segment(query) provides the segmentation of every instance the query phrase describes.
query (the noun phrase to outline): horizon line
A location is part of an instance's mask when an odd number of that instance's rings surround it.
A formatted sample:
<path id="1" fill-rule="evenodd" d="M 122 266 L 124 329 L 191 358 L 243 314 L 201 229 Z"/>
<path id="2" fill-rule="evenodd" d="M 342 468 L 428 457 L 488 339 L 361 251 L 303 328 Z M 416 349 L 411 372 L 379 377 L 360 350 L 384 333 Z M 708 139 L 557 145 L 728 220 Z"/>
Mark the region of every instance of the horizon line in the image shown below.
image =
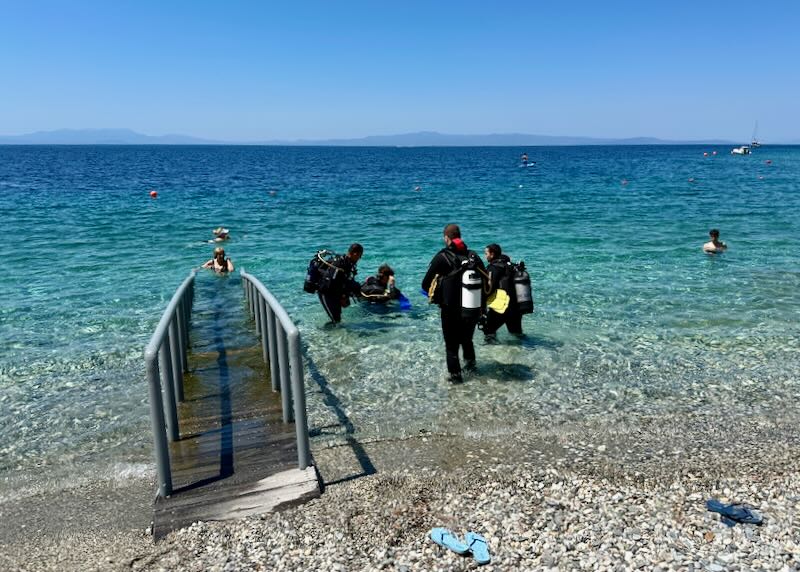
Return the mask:
<path id="1" fill-rule="evenodd" d="M 664 139 L 652 136 L 612 137 L 603 137 L 580 135 L 549 135 L 514 132 L 496 132 L 477 134 L 459 134 L 424 131 L 350 137 L 239 140 L 217 139 L 172 133 L 161 135 L 147 135 L 128 128 L 62 128 L 54 130 L 42 130 L 16 135 L 0 135 L 0 145 L 207 145 L 230 146 L 301 146 L 306 147 L 333 146 L 356 147 L 421 147 L 556 146 L 653 145 L 729 145 L 746 144 L 727 139 L 709 137 L 701 139 Z M 767 143 L 774 145 L 799 145 L 800 141 L 788 139 Z"/>

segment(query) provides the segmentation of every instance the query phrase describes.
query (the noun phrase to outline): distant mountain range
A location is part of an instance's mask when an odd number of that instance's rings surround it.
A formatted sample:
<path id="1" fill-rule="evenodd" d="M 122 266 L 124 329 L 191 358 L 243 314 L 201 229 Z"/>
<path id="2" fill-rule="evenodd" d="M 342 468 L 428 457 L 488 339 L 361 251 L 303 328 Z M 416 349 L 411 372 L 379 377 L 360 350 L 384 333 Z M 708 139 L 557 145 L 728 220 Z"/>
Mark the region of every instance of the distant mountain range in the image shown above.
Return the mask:
<path id="1" fill-rule="evenodd" d="M 63 129 L 52 131 L 41 131 L 29 134 L 10 136 L 0 136 L 0 144 L 45 145 L 275 145 L 298 146 L 378 146 L 389 147 L 454 146 L 560 146 L 595 145 L 622 145 L 737 144 L 733 142 L 719 139 L 699 140 L 666 140 L 649 137 L 626 138 L 622 139 L 540 135 L 512 133 L 508 134 L 460 135 L 425 132 L 346 139 L 243 141 L 227 141 L 206 139 L 176 134 L 157 136 L 144 135 L 128 129 Z"/>
<path id="2" fill-rule="evenodd" d="M 53 131 L 41 131 L 28 134 L 12 136 L 0 136 L 0 144 L 18 144 L 35 145 L 39 144 L 54 145 L 122 145 L 158 144 L 167 145 L 220 144 L 225 144 L 221 141 L 215 141 L 181 135 L 174 135 L 152 136 L 141 134 L 129 129 L 62 129 Z"/>

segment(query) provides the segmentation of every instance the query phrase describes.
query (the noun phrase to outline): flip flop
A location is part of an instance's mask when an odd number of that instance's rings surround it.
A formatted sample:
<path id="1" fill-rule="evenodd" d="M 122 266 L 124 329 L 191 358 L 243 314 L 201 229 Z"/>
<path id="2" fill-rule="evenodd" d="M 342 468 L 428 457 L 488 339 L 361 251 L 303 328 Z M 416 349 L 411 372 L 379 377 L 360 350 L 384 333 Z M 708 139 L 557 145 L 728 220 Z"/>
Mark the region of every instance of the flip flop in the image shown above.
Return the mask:
<path id="1" fill-rule="evenodd" d="M 466 532 L 465 539 L 471 551 L 476 562 L 481 565 L 490 563 L 491 559 L 488 548 L 488 544 L 483 536 L 477 533 L 471 532 Z"/>
<path id="2" fill-rule="evenodd" d="M 456 535 L 446 528 L 434 528 L 429 532 L 429 536 L 433 542 L 458 554 L 463 555 L 469 552 L 469 547 L 461 542 Z"/>
<path id="3" fill-rule="evenodd" d="M 706 502 L 706 506 L 709 511 L 716 512 L 722 515 L 722 522 L 731 527 L 736 523 L 740 523 L 760 525 L 763 523 L 763 518 L 758 512 L 742 504 L 731 504 L 727 505 L 715 499 L 710 499 Z"/>

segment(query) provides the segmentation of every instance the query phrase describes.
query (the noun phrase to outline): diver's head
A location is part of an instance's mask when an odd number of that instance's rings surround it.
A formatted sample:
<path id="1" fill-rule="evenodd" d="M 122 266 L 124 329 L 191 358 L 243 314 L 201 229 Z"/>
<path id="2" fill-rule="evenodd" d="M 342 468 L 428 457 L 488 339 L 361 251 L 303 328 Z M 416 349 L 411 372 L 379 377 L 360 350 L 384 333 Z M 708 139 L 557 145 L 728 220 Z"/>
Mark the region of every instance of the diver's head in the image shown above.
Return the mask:
<path id="1" fill-rule="evenodd" d="M 719 230 L 717 229 L 712 229 L 709 231 L 709 235 L 714 241 L 718 240 L 719 236 Z"/>
<path id="2" fill-rule="evenodd" d="M 390 277 L 394 276 L 394 270 L 387 264 L 383 264 L 378 268 L 377 276 L 381 284 L 385 286 L 389 283 Z"/>
<path id="3" fill-rule="evenodd" d="M 347 255 L 350 260 L 354 263 L 359 261 L 363 254 L 363 246 L 358 243 L 354 243 L 349 247 Z"/>
<path id="4" fill-rule="evenodd" d="M 225 260 L 225 252 L 223 248 L 222 247 L 218 247 L 214 249 L 214 259 L 221 263 Z"/>
<path id="5" fill-rule="evenodd" d="M 485 251 L 485 255 L 486 259 L 490 262 L 498 258 L 502 253 L 501 246 L 495 243 L 493 243 L 486 246 Z"/>
<path id="6" fill-rule="evenodd" d="M 461 238 L 460 227 L 456 224 L 448 224 L 444 229 L 443 234 L 443 238 L 446 245 L 449 246 L 455 238 Z"/>

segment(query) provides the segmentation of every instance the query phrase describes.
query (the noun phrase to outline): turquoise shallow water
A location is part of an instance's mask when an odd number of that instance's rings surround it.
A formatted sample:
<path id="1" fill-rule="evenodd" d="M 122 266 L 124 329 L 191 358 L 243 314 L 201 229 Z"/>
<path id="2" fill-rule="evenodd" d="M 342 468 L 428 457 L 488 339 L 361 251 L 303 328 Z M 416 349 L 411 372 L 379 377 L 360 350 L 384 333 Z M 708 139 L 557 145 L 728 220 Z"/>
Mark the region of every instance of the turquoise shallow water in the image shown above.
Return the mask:
<path id="1" fill-rule="evenodd" d="M 236 263 L 263 279 L 301 328 L 311 373 L 329 383 L 361 438 L 430 431 L 503 433 L 530 419 L 554 424 L 590 418 L 726 410 L 769 417 L 797 414 L 800 364 L 800 147 L 763 147 L 748 157 L 730 157 L 728 148 L 676 147 L 584 147 L 527 149 L 536 166 L 522 169 L 515 163 L 521 148 L 408 149 L 227 147 L 0 147 L 0 196 L 3 202 L 8 267 L 0 289 L 0 497 L 19 485 L 22 477 L 85 473 L 89 462 L 119 473 L 150 465 L 151 457 L 142 351 L 173 291 L 192 266 L 211 258 L 210 229 L 224 224 L 234 237 L 224 246 Z M 419 283 L 447 222 L 458 222 L 471 248 L 498 241 L 513 258 L 526 260 L 534 281 L 536 313 L 525 318 L 526 340 L 503 337 L 498 347 L 477 346 L 480 372 L 459 389 L 444 383 L 444 358 L 437 313 L 418 292 Z M 301 291 L 307 259 L 320 247 L 343 250 L 354 240 L 364 244 L 361 279 L 387 261 L 396 268 L 399 283 L 414 303 L 413 311 L 378 313 L 356 306 L 345 310 L 343 327 L 330 330 L 316 298 Z M 722 256 L 705 256 L 700 249 L 711 226 L 720 228 L 731 249 Z M 326 425 L 336 416 L 310 391 L 311 428 Z M 219 289 L 215 277 L 202 273 L 201 293 Z M 224 287 L 241 287 L 234 275 Z"/>

